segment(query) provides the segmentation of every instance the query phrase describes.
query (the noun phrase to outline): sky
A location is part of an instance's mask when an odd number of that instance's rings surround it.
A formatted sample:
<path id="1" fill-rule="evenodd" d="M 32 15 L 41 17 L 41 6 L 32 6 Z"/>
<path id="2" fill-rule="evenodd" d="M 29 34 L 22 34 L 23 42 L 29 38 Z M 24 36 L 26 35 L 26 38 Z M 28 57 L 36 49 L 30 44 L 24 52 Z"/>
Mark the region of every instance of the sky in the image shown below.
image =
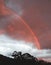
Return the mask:
<path id="1" fill-rule="evenodd" d="M 1 13 L 0 14 L 4 16 L 0 16 L 0 21 L 2 21 L 0 24 L 1 24 L 0 27 L 2 31 L 3 27 L 5 30 L 8 24 L 9 26 L 10 19 L 12 22 L 14 17 L 14 22 L 15 20 L 14 14 L 12 17 L 11 11 L 9 14 L 9 11 L 6 11 L 8 7 L 9 8 L 11 8 L 9 9 L 13 11 L 17 13 L 15 14 L 18 14 L 21 18 L 22 16 L 22 19 L 26 22 L 33 32 L 34 34 L 37 38 L 41 47 L 42 48 L 46 49 L 45 48 L 51 49 L 51 1 L 49 0 L 38 0 L 40 1 L 34 0 L 26 0 L 28 1 L 24 0 L 8 0 L 10 1 L 6 0 L 3 2 L 6 4 L 4 4 L 6 7 L 6 10 L 4 11 L 3 9 L 4 12 L 3 13 L 1 8 Z M 23 27 L 25 25 L 20 23 L 19 24 L 21 29 L 21 27 L 25 28 L 23 29 L 28 29 L 25 27 Z M 30 32 L 31 36 L 30 35 L 27 37 L 31 38 L 32 34 Z M 30 31 L 26 33 L 26 37 L 27 36 Z M 15 25 L 15 29 L 16 27 L 18 25 Z M 2 1 L 4 0 L 0 0 Z M 16 20 L 18 20 L 17 18 Z M 3 8 L 4 10 L 4 7 Z M 25 32 L 24 33 L 25 35 Z M 15 34 L 14 35 L 15 37 Z"/>
<path id="2" fill-rule="evenodd" d="M 13 46 L 15 47 L 14 44 L 13 45 L 12 44 L 13 43 L 15 43 L 15 39 L 17 44 L 18 41 L 18 45 L 20 43 L 30 42 L 28 43 L 33 43 L 34 48 L 34 50 L 36 46 L 37 50 L 35 53 L 37 53 L 35 54 L 40 53 L 40 56 L 36 56 L 38 57 L 42 56 L 42 57 L 46 56 L 50 56 L 51 57 L 49 53 L 50 52 L 51 52 L 51 0 L 0 0 L 0 46 L 1 44 L 0 51 L 1 51 L 1 46 L 3 51 L 4 48 L 6 49 L 7 46 L 6 45 L 8 45 L 3 43 L 3 41 L 4 41 L 10 45 L 11 44 L 11 45 L 9 49 L 11 49 L 11 46 L 13 50 Z M 27 44 L 22 44 L 22 45 L 27 47 Z M 30 47 L 31 45 L 31 50 L 33 50 L 31 44 Z M 42 50 L 38 50 L 38 48 L 42 49 Z M 30 52 L 33 54 L 34 51 Z M 8 40 L 5 41 L 5 38 Z M 4 45 L 6 46 L 4 47 L 2 46 Z M 8 35 L 9 37 L 10 38 L 7 37 Z M 19 41 L 22 40 L 22 42 Z M 5 53 L 1 52 L 2 53 L 4 54 Z M 2 41 L 1 39 L 2 37 Z M 10 41 L 11 40 L 13 41 Z M 28 46 L 29 48 L 29 45 Z M 22 46 L 21 47 L 22 49 Z M 42 52 L 43 51 L 43 54 Z"/>

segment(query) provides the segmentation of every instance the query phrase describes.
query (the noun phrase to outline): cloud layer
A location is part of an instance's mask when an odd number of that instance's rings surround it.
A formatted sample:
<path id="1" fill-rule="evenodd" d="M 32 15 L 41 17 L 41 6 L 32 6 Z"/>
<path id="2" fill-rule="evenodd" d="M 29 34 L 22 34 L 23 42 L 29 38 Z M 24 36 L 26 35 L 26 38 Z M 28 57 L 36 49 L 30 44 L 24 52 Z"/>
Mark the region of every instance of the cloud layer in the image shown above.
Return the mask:
<path id="1" fill-rule="evenodd" d="M 28 53 L 38 58 L 48 58 L 49 61 L 49 57 L 51 60 L 51 49 L 43 49 L 39 50 L 35 47 L 37 46 L 35 46 L 31 43 L 23 41 L 20 41 L 14 40 L 9 37 L 5 35 L 0 35 L 0 54 L 7 56 L 12 58 L 11 54 L 15 51 L 21 51 L 23 53 Z"/>

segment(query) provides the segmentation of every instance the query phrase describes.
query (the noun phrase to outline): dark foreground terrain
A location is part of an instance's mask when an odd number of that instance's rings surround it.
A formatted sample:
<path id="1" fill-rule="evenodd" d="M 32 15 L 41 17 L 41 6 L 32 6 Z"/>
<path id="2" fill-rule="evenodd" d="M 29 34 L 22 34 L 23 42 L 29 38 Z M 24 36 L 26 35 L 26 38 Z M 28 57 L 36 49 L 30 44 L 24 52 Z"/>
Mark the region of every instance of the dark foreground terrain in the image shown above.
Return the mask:
<path id="1" fill-rule="evenodd" d="M 36 58 L 27 53 L 26 53 L 22 55 L 20 54 L 16 55 L 18 54 L 13 55 L 15 54 L 11 55 L 15 57 L 14 58 L 10 58 L 2 55 L 0 55 L 0 65 L 30 65 L 28 64 L 33 65 L 51 65 L 51 63 L 43 61 L 44 60 L 39 60 Z"/>

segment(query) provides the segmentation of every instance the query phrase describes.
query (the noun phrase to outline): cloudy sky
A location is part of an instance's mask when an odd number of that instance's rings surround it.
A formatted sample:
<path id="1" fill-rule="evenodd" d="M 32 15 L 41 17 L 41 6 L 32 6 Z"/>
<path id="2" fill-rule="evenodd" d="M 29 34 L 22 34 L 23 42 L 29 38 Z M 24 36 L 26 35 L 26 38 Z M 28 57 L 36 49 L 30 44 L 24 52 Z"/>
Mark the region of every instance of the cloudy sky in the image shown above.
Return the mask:
<path id="1" fill-rule="evenodd" d="M 0 23 L 1 21 L 0 26 L 1 29 L 7 28 L 8 25 L 6 25 L 11 23 L 7 23 L 11 21 L 9 20 L 13 21 L 13 17 L 15 22 L 15 19 L 13 13 L 12 15 L 10 11 L 9 13 L 9 9 L 8 10 L 7 12 L 7 8 L 10 8 L 10 10 L 14 11 L 15 12 L 21 17 L 22 17 L 22 18 L 29 26 L 30 27 L 37 38 L 42 49 L 43 48 L 49 48 L 47 49 L 51 48 L 51 1 L 49 0 L 37 0 L 39 1 L 35 0 L 26 0 L 28 1 L 24 0 L 8 0 L 10 1 L 6 0 L 4 1 L 4 0 L 0 0 L 1 1 L 2 1 L 3 4 L 5 2 L 5 7 L 6 5 L 5 10 L 2 6 L 2 9 L 0 9 L 1 10 L 0 13 L 2 16 L 0 16 Z M 25 26 L 23 24 L 19 24 L 20 28 L 23 27 L 24 29 L 25 31 L 25 27 L 22 26 Z M 27 35 L 30 31 L 25 34 Z M 15 26 L 15 31 L 16 29 L 16 24 Z M 30 34 L 28 37 L 30 36 L 30 38 L 31 38 Z M 0 5 L 1 6 L 4 4 Z"/>
<path id="2" fill-rule="evenodd" d="M 23 43 L 23 41 L 21 42 L 19 41 L 22 40 L 26 41 L 24 43 L 29 42 L 30 43 L 34 43 L 33 46 L 35 46 L 33 47 L 44 49 L 40 51 L 36 49 L 38 51 L 35 53 L 39 53 L 44 54 L 43 56 L 47 55 L 45 56 L 50 56 L 49 52 L 51 52 L 50 48 L 51 50 L 51 1 L 49 0 L 0 0 L 0 42 L 1 46 L 0 44 L 0 50 L 6 49 L 7 46 L 9 46 L 5 43 L 8 43 L 10 46 L 10 48 L 8 48 L 9 50 L 12 46 L 12 49 L 14 44 L 12 45 L 9 44 L 12 43 L 10 44 L 14 43 L 18 43 L 17 42 L 19 43 Z M 11 42 L 11 39 L 18 40 L 15 42 L 15 41 L 12 40 Z M 5 42 L 5 37 L 7 39 Z M 21 44 L 24 45 L 26 46 L 26 44 Z M 7 37 L 8 35 L 9 37 L 10 38 Z M 46 50 L 46 53 L 44 53 L 45 52 Z M 1 39 L 2 37 L 2 41 Z M 41 52 L 43 51 L 43 53 Z M 1 53 L 3 53 L 2 51 Z M 37 57 L 39 57 L 38 55 Z M 4 45 L 6 46 L 3 46 Z M 32 51 L 32 48 L 31 49 Z"/>

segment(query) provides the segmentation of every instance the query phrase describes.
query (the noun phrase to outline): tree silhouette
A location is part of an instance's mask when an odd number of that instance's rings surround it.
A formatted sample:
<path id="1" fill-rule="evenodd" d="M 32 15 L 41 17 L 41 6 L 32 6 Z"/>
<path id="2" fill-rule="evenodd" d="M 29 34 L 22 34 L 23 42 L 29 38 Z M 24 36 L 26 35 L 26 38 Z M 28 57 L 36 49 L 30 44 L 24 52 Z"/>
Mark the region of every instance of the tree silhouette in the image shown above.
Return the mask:
<path id="1" fill-rule="evenodd" d="M 14 51 L 12 54 L 12 55 L 14 58 L 15 59 L 21 58 L 21 52 Z"/>

